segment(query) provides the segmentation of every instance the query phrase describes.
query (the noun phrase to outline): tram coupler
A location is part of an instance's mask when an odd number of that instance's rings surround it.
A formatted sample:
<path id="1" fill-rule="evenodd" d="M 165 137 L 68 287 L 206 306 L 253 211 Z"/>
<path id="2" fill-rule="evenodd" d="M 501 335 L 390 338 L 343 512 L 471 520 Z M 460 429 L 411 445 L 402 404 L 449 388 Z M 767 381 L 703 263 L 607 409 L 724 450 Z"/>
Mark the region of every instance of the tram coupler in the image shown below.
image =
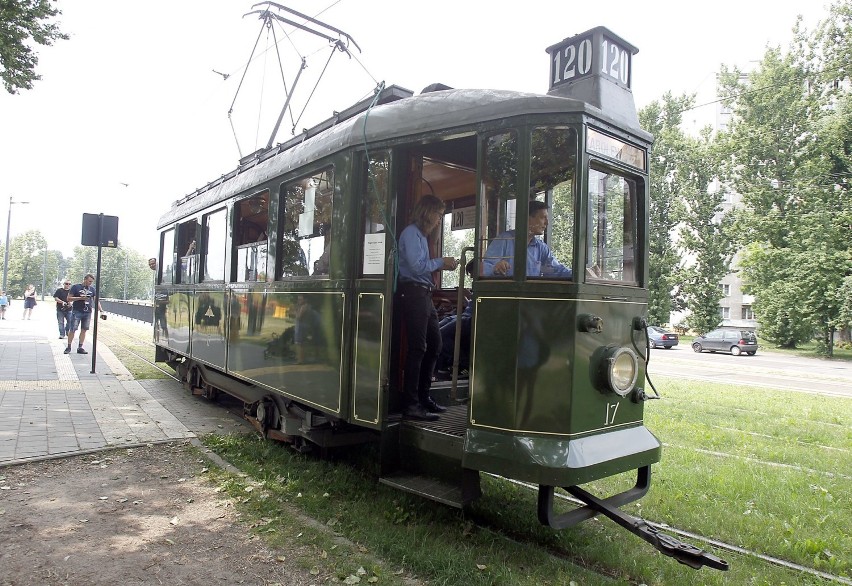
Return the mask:
<path id="1" fill-rule="evenodd" d="M 730 567 L 726 561 L 706 551 L 661 532 L 642 519 L 630 515 L 598 498 L 579 487 L 573 486 L 565 488 L 568 492 L 585 503 L 589 507 L 598 511 L 629 531 L 646 541 L 662 553 L 694 569 L 699 569 L 703 566 L 723 571 L 727 571 Z"/>
<path id="2" fill-rule="evenodd" d="M 585 506 L 579 507 L 558 515 L 553 513 L 553 503 L 554 487 L 540 484 L 538 498 L 538 517 L 541 524 L 559 530 L 570 527 L 595 516 L 600 512 L 599 508 L 594 506 L 589 503 Z M 651 466 L 647 465 L 637 469 L 637 477 L 635 485 L 629 489 L 598 501 L 604 506 L 615 509 L 623 505 L 641 499 L 648 491 L 650 487 Z M 584 498 L 583 502 L 587 502 Z"/>

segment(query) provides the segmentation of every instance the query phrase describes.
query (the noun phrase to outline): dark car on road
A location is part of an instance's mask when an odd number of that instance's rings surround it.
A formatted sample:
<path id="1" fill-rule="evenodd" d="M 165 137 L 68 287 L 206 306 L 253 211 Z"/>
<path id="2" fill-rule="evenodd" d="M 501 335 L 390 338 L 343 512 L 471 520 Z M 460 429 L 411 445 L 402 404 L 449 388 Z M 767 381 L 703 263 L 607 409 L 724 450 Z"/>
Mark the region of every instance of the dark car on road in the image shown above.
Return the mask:
<path id="1" fill-rule="evenodd" d="M 696 337 L 692 344 L 692 348 L 696 352 L 708 351 L 712 353 L 715 352 L 728 352 L 735 356 L 739 356 L 743 353 L 750 355 L 754 355 L 758 349 L 757 340 L 754 332 L 748 330 L 720 328 L 712 331 L 704 335 Z"/>
<path id="2" fill-rule="evenodd" d="M 648 334 L 650 348 L 663 348 L 668 349 L 678 345 L 679 339 L 678 334 L 670 332 L 663 328 L 658 326 L 649 326 L 647 330 Z"/>

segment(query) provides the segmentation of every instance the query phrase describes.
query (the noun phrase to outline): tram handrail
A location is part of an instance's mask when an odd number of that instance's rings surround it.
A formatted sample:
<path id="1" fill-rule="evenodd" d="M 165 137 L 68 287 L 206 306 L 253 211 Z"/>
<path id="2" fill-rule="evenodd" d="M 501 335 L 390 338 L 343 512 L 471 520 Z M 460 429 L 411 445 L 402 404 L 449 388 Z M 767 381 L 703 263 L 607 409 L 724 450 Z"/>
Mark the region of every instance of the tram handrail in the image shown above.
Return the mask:
<path id="1" fill-rule="evenodd" d="M 454 346 L 450 398 L 455 401 L 457 397 L 457 391 L 460 353 L 461 339 L 461 316 L 463 309 L 465 300 L 464 295 L 465 270 L 467 263 L 466 252 L 474 253 L 474 247 L 466 247 L 462 249 L 458 270 L 459 270 L 459 275 L 456 306 L 456 323 L 454 339 Z"/>

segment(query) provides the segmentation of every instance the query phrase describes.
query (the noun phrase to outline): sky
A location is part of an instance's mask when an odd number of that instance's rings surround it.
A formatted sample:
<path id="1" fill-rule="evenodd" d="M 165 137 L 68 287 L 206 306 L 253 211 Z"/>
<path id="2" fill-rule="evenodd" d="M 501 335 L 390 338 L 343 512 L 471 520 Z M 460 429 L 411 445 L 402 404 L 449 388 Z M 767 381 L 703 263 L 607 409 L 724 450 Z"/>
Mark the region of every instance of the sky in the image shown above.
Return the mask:
<path id="1" fill-rule="evenodd" d="M 441 82 L 452 87 L 502 89 L 546 93 L 549 75 L 548 46 L 597 26 L 605 26 L 640 50 L 633 58 L 633 96 L 638 109 L 667 93 L 696 95 L 698 105 L 715 99 L 715 74 L 722 64 L 747 70 L 763 57 L 767 46 L 788 47 L 799 14 L 809 30 L 828 16 L 827 2 L 721 0 L 693 4 L 666 0 L 593 2 L 530 0 L 513 4 L 491 0 L 432 0 L 420 3 L 385 0 L 289 0 L 285 5 L 349 34 L 351 58 L 339 51 L 332 53 L 326 40 L 286 25 L 273 27 L 279 44 L 261 24 L 249 1 L 223 0 L 88 0 L 81 2 L 58 0 L 60 28 L 71 37 L 50 47 L 38 46 L 40 82 L 14 96 L 0 89 L 0 210 L 11 210 L 11 237 L 35 228 L 42 231 L 51 247 L 69 257 L 80 243 L 83 213 L 117 216 L 119 242 L 149 257 L 157 252 L 157 220 L 178 199 L 235 168 L 240 157 L 266 145 L 285 100 L 281 72 L 289 87 L 305 61 L 292 101 L 293 115 L 286 115 L 274 142 L 283 142 L 302 130 L 371 95 L 380 81 L 418 92 L 430 83 Z M 687 112 L 684 123 L 699 126 L 713 122 L 716 105 L 712 104 Z M 302 21 L 283 11 L 284 18 Z"/>

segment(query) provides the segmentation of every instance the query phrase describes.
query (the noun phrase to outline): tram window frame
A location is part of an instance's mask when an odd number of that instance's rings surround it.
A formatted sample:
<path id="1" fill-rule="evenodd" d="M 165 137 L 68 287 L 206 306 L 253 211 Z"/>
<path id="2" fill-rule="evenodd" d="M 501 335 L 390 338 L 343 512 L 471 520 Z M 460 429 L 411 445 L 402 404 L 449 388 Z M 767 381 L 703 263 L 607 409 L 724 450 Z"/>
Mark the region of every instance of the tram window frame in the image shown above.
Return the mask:
<path id="1" fill-rule="evenodd" d="M 177 246 L 176 251 L 180 258 L 179 270 L 176 274 L 178 283 L 187 284 L 197 283 L 198 252 L 199 224 L 196 218 L 194 218 L 177 224 L 176 241 Z"/>
<path id="2" fill-rule="evenodd" d="M 358 274 L 363 278 L 382 278 L 386 271 L 386 239 L 388 225 L 391 221 L 392 213 L 388 211 L 391 176 L 390 168 L 392 159 L 389 151 L 380 151 L 363 158 L 363 181 L 359 201 L 362 202 L 360 243 L 361 247 L 359 259 Z M 381 172 L 371 173 L 372 168 L 380 169 Z M 373 161 L 377 161 L 374 168 Z"/>
<path id="3" fill-rule="evenodd" d="M 487 274 L 485 262 L 487 248 L 499 235 L 509 230 L 514 230 L 517 223 L 517 194 L 519 190 L 519 168 L 521 144 L 521 134 L 517 128 L 483 135 L 480 141 L 481 157 L 482 163 L 479 195 L 482 212 L 480 218 L 477 251 L 479 260 L 478 275 L 481 278 L 499 280 L 513 279 L 510 276 Z M 489 172 L 489 158 L 492 142 L 501 137 L 508 137 L 501 140 L 500 146 L 514 140 L 513 152 L 508 154 L 515 160 L 509 161 L 508 170 L 505 164 L 501 165 L 507 172 L 514 170 L 514 178 L 508 178 L 514 183 L 496 188 Z M 499 162 L 501 153 L 496 153 L 494 157 Z M 515 248 L 513 245 L 513 257 Z"/>
<path id="4" fill-rule="evenodd" d="M 278 274 L 282 279 L 291 278 L 329 279 L 333 268 L 334 231 L 333 212 L 335 195 L 334 166 L 325 166 L 313 172 L 304 174 L 282 184 L 280 188 L 279 205 L 280 211 L 278 245 Z M 315 250 L 314 244 L 322 245 Z"/>
<path id="5" fill-rule="evenodd" d="M 240 283 L 260 282 L 267 281 L 269 244 L 268 234 L 269 230 L 270 190 L 266 189 L 234 201 L 233 216 L 234 233 L 232 247 L 233 254 L 232 265 L 232 281 Z"/>
<path id="6" fill-rule="evenodd" d="M 625 170 L 619 169 L 590 159 L 588 170 L 588 191 L 586 222 L 586 239 L 585 248 L 586 258 L 585 275 L 588 282 L 638 287 L 642 285 L 640 277 L 642 268 L 639 262 L 642 256 L 642 246 L 639 222 L 639 208 L 643 182 L 642 178 Z M 593 198 L 593 194 L 592 185 L 595 174 L 604 175 L 598 182 L 609 177 L 619 177 L 629 188 L 630 197 L 622 200 L 620 219 L 629 217 L 632 222 L 632 230 L 628 233 L 622 222 L 621 237 L 621 263 L 617 266 L 612 264 L 606 251 L 617 249 L 606 244 L 607 235 L 598 233 L 596 227 L 600 225 L 601 209 L 601 202 Z M 632 262 L 630 263 L 632 278 L 624 278 L 625 268 L 628 264 L 627 243 L 631 241 Z M 604 215 L 608 218 L 606 214 L 607 205 L 604 201 Z M 604 257 L 601 256 L 600 250 L 604 250 Z M 611 257 L 616 259 L 620 257 L 616 254 Z M 610 223 L 608 219 L 605 225 Z"/>
<path id="7" fill-rule="evenodd" d="M 571 277 L 554 274 L 551 267 L 551 274 L 544 273 L 540 275 L 528 275 L 526 279 L 563 280 L 573 281 L 573 272 L 576 256 L 575 240 L 577 236 L 577 232 L 578 164 L 580 156 L 579 134 L 575 126 L 561 125 L 538 125 L 531 128 L 530 141 L 529 199 L 547 203 L 550 223 L 541 240 L 549 247 L 555 259 L 562 265 L 573 270 Z M 540 149 L 536 137 L 537 131 L 565 131 L 567 135 L 565 144 L 569 149 L 567 161 L 559 167 L 561 173 L 570 173 L 570 178 L 560 182 L 546 181 L 546 187 L 541 183 L 547 176 L 540 172 L 544 170 L 545 158 L 551 153 L 559 152 L 555 145 L 549 144 Z M 568 196 L 564 202 L 557 196 L 558 188 L 568 184 Z M 557 240 L 555 236 L 561 233 L 563 228 L 567 230 L 567 235 Z M 555 162 L 548 163 L 552 169 Z M 554 176 L 551 170 L 549 177 Z"/>
<path id="8" fill-rule="evenodd" d="M 174 270 L 177 263 L 175 248 L 175 227 L 162 231 L 161 238 L 161 254 L 160 271 L 158 283 L 162 285 L 170 285 L 175 283 L 175 275 Z"/>
<path id="9" fill-rule="evenodd" d="M 200 263 L 200 282 L 224 282 L 226 275 L 226 257 L 228 229 L 227 218 L 227 207 L 222 208 L 207 213 L 202 216 L 201 228 Z M 215 220 L 218 226 L 212 224 L 211 220 Z M 217 267 L 214 271 L 213 267 Z"/>

